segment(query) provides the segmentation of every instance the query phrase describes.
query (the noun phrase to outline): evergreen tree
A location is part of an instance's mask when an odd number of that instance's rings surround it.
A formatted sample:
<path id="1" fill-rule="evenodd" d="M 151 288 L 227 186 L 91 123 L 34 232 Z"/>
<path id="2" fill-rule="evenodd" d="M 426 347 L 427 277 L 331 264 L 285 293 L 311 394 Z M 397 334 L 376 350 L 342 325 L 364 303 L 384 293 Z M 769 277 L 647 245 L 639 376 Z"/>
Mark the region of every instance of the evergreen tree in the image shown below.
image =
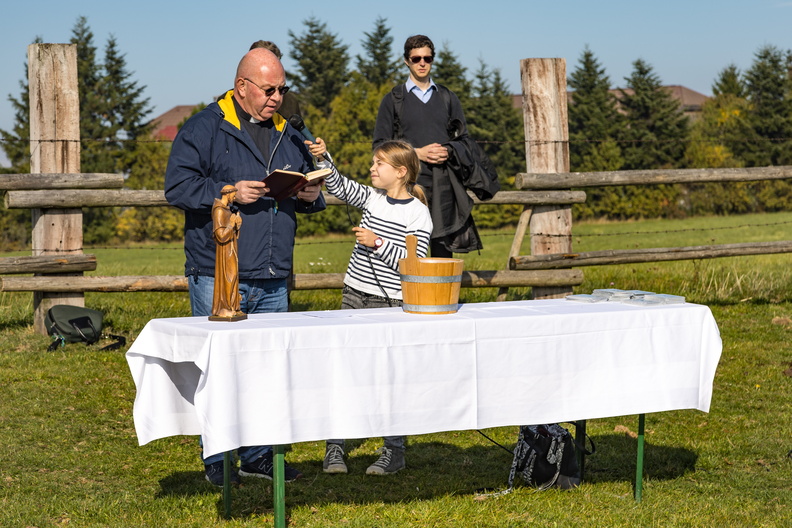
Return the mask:
<path id="1" fill-rule="evenodd" d="M 621 90 L 621 106 L 626 115 L 627 127 L 621 127 L 622 150 L 625 161 L 624 169 L 654 169 L 679 167 L 682 163 L 688 132 L 688 118 L 682 113 L 680 105 L 662 85 L 650 66 L 639 58 L 633 64 L 634 69 L 630 77 L 625 78 L 629 90 Z"/>
<path id="2" fill-rule="evenodd" d="M 473 86 L 474 104 L 470 104 L 465 116 L 470 137 L 477 141 L 492 162 L 497 171 L 502 189 L 513 189 L 515 175 L 519 172 L 524 172 L 525 164 L 524 132 L 521 112 L 513 107 L 511 94 L 498 69 L 491 70 L 480 60 L 480 66 L 476 73 Z M 483 205 L 473 209 L 477 226 L 495 228 L 515 223 L 522 209 L 520 205 L 496 206 Z"/>
<path id="3" fill-rule="evenodd" d="M 745 140 L 755 135 L 748 124 L 749 104 L 744 95 L 746 91 L 737 66 L 729 65 L 720 72 L 712 87 L 714 96 L 705 102 L 702 108 L 701 118 L 692 125 L 691 141 L 686 153 L 687 165 L 694 168 L 741 167 L 745 163 L 734 153 L 744 151 Z"/>
<path id="4" fill-rule="evenodd" d="M 149 112 L 148 99 L 139 100 L 144 87 L 138 88 L 135 82 L 130 81 L 123 55 L 119 54 L 115 39 L 111 37 L 106 45 L 104 63 L 100 63 L 97 58 L 97 49 L 93 42 L 94 36 L 85 17 L 79 17 L 72 32 L 71 42 L 77 46 L 78 87 L 80 103 L 81 172 L 111 173 L 127 170 L 134 159 L 123 154 L 132 150 L 123 144 L 125 139 L 134 140 L 145 131 L 144 118 Z M 84 213 L 84 240 L 86 244 L 106 242 L 115 235 L 116 211 L 110 208 L 85 208 Z"/>
<path id="5" fill-rule="evenodd" d="M 745 151 L 740 153 L 748 166 L 784 165 L 792 162 L 792 154 L 789 150 L 792 146 L 792 101 L 790 97 L 790 83 L 787 60 L 785 54 L 775 46 L 764 46 L 756 54 L 754 62 L 749 70 L 745 74 L 745 92 L 750 105 L 748 122 L 755 135 L 750 141 L 745 143 Z"/>
<path id="6" fill-rule="evenodd" d="M 572 171 L 607 171 L 618 170 L 623 163 L 620 149 L 615 140 L 622 125 L 622 116 L 618 113 L 616 99 L 610 91 L 610 80 L 590 49 L 586 47 L 581 55 L 578 66 L 567 81 L 572 91 L 568 114 L 570 145 L 570 165 Z"/>
<path id="7" fill-rule="evenodd" d="M 14 124 L 12 130 L 8 131 L 0 129 L 0 137 L 2 137 L 2 148 L 11 164 L 10 173 L 27 173 L 30 169 L 30 125 L 29 116 L 30 112 L 29 99 L 28 68 L 28 62 L 24 61 L 24 74 L 19 83 L 21 91 L 18 99 L 9 93 L 8 99 L 14 110 Z M 38 37 L 32 43 L 37 44 L 42 43 L 42 39 Z"/>
<path id="8" fill-rule="evenodd" d="M 293 45 L 289 56 L 297 62 L 297 71 L 291 75 L 292 83 L 301 96 L 301 101 L 307 104 L 306 112 L 313 123 L 317 113 L 327 115 L 330 110 L 330 104 L 347 83 L 349 58 L 346 45 L 341 44 L 336 35 L 329 32 L 326 24 L 311 16 L 303 22 L 305 29 L 304 33 L 298 37 L 290 29 L 288 33 Z"/>
<path id="9" fill-rule="evenodd" d="M 736 65 L 730 64 L 720 72 L 717 79 L 712 88 L 714 96 L 728 95 L 732 95 L 736 97 L 745 97 L 745 85 L 741 78 L 741 73 Z"/>
<path id="10" fill-rule="evenodd" d="M 72 30 L 71 44 L 75 44 L 77 48 L 77 67 L 80 119 L 80 137 L 81 141 L 80 164 L 81 172 L 115 172 L 115 149 L 106 145 L 108 128 L 105 123 L 105 117 L 108 111 L 109 105 L 103 100 L 99 87 L 102 77 L 101 66 L 97 60 L 97 49 L 93 42 L 94 36 L 85 17 L 79 17 Z"/>
<path id="11" fill-rule="evenodd" d="M 134 151 L 134 140 L 146 137 L 151 129 L 151 125 L 145 117 L 152 111 L 149 105 L 149 98 L 143 98 L 144 87 L 138 85 L 136 81 L 132 80 L 132 74 L 128 72 L 124 55 L 119 52 L 116 39 L 111 36 L 108 40 L 105 50 L 103 76 L 98 84 L 98 89 L 101 99 L 107 107 L 103 120 L 108 138 L 115 138 L 119 140 L 115 147 L 120 151 L 128 154 L 116 162 L 116 170 L 127 171 L 136 158 L 127 155 Z"/>
<path id="12" fill-rule="evenodd" d="M 369 82 L 377 86 L 385 84 L 393 84 L 398 74 L 401 62 L 393 59 L 393 38 L 390 34 L 390 28 L 386 26 L 386 19 L 380 16 L 375 22 L 374 30 L 370 33 L 363 33 L 367 37 L 361 42 L 367 54 L 363 57 L 359 55 L 356 57 L 357 71 Z"/>
<path id="13" fill-rule="evenodd" d="M 464 68 L 445 42 L 440 50 L 436 50 L 436 58 L 432 70 L 431 76 L 432 80 L 447 87 L 457 95 L 466 114 L 468 109 L 471 94 L 472 84 L 466 77 L 466 68 Z"/>
<path id="14" fill-rule="evenodd" d="M 630 77 L 626 78 L 628 88 L 620 90 L 620 106 L 625 118 L 625 125 L 619 128 L 618 139 L 624 161 L 623 169 L 645 169 L 678 168 L 684 165 L 684 155 L 689 133 L 687 117 L 682 113 L 680 105 L 662 85 L 650 66 L 639 58 L 633 64 L 634 69 Z M 612 218 L 679 216 L 682 212 L 679 207 L 681 188 L 675 185 L 658 185 L 654 186 L 638 186 L 616 187 L 603 197 L 601 207 Z"/>
<path id="15" fill-rule="evenodd" d="M 131 145 L 124 140 L 133 140 L 146 132 L 145 116 L 150 112 L 147 99 L 141 100 L 143 88 L 131 81 L 123 56 L 119 54 L 115 39 L 108 40 L 104 64 L 97 63 L 97 50 L 93 42 L 94 36 L 85 17 L 79 17 L 72 30 L 71 43 L 76 45 L 77 54 L 78 95 L 80 107 L 80 170 L 85 173 L 109 173 L 128 170 L 135 158 L 124 156 L 124 149 L 129 149 Z M 18 99 L 8 96 L 15 108 L 15 124 L 12 132 L 0 131 L 4 140 L 3 147 L 18 172 L 29 172 L 29 87 L 26 80 L 20 82 L 22 93 Z M 86 208 L 84 212 L 84 240 L 87 244 L 108 241 L 115 233 L 115 222 L 114 211 L 108 208 Z M 27 68 L 23 79 L 27 79 Z M 43 42 L 37 38 L 36 43 Z"/>

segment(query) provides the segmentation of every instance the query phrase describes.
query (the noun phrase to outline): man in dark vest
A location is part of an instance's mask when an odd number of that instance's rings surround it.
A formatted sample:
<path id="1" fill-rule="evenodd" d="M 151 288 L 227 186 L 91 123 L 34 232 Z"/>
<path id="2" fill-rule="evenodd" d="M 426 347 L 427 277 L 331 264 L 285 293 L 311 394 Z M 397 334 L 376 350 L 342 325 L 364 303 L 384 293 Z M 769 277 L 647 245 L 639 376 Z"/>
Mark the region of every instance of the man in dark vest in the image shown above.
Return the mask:
<path id="1" fill-rule="evenodd" d="M 430 76 L 435 50 L 432 41 L 423 34 L 408 37 L 404 46 L 404 61 L 409 70 L 409 77 L 406 83 L 397 86 L 383 98 L 378 111 L 373 140 L 374 149 L 384 141 L 392 139 L 405 139 L 415 148 L 421 163 L 421 172 L 417 181 L 426 191 L 434 226 L 431 243 L 431 255 L 435 257 L 451 257 L 454 252 L 464 253 L 481 249 L 482 245 L 471 215 L 473 200 L 467 195 L 460 172 L 464 169 L 455 153 L 468 138 L 464 114 L 458 97 L 450 90 L 433 82 Z"/>

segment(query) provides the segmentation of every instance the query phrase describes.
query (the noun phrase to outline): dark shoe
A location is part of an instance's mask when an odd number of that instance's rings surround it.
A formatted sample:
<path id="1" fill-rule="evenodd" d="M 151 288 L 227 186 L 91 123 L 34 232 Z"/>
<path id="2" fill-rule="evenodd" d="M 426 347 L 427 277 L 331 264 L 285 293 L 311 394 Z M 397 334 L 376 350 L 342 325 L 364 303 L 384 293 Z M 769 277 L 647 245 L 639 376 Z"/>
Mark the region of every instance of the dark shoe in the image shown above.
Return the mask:
<path id="1" fill-rule="evenodd" d="M 343 448 L 337 444 L 331 443 L 326 445 L 326 453 L 323 462 L 323 470 L 325 473 L 336 474 L 347 474 L 348 469 L 343 458 L 344 454 Z"/>
<path id="2" fill-rule="evenodd" d="M 378 450 L 380 456 L 376 462 L 367 468 L 366 475 L 382 475 L 395 473 L 405 467 L 404 449 L 391 449 L 383 447 Z"/>
<path id="3" fill-rule="evenodd" d="M 253 463 L 243 463 L 240 468 L 239 474 L 246 477 L 250 477 L 265 478 L 271 480 L 273 479 L 273 453 L 271 451 L 251 462 Z M 291 482 L 304 476 L 301 472 L 285 464 L 284 465 L 284 482 Z"/>
<path id="4" fill-rule="evenodd" d="M 205 477 L 208 482 L 217 487 L 223 487 L 224 483 L 224 463 L 222 460 L 211 464 L 205 465 Z M 231 469 L 230 480 L 231 484 L 237 486 L 241 484 L 241 480 L 236 468 L 232 466 Z"/>

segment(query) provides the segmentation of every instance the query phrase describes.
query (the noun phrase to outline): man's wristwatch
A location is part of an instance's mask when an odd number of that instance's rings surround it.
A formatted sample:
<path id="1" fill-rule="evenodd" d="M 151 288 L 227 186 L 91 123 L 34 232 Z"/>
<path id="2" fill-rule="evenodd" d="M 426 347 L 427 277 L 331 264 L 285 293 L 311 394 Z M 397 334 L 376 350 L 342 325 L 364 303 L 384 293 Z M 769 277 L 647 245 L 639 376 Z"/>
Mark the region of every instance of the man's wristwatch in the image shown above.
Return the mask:
<path id="1" fill-rule="evenodd" d="M 383 244 L 384 242 L 382 238 L 381 237 L 377 237 L 374 241 L 374 245 L 375 249 L 379 249 Z"/>

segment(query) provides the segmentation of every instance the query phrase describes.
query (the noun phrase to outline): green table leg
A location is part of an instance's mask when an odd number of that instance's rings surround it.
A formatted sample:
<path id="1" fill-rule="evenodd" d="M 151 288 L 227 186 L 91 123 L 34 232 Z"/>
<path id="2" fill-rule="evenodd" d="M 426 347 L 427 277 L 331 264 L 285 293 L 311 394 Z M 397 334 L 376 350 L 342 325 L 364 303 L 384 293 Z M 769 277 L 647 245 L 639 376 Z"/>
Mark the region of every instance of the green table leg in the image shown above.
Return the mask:
<path id="1" fill-rule="evenodd" d="M 284 446 L 277 445 L 272 447 L 274 452 L 273 483 L 273 493 L 274 513 L 275 517 L 274 522 L 275 528 L 286 528 L 285 513 L 285 493 L 284 470 Z"/>
<path id="2" fill-rule="evenodd" d="M 224 452 L 224 463 L 223 468 L 224 472 L 223 483 L 223 491 L 224 517 L 228 520 L 231 516 L 231 477 L 230 479 L 231 471 L 231 452 Z"/>
<path id="3" fill-rule="evenodd" d="M 637 451 L 636 474 L 634 496 L 636 502 L 641 502 L 642 498 L 642 481 L 644 456 L 645 414 L 640 414 L 638 424 L 638 438 Z"/>

